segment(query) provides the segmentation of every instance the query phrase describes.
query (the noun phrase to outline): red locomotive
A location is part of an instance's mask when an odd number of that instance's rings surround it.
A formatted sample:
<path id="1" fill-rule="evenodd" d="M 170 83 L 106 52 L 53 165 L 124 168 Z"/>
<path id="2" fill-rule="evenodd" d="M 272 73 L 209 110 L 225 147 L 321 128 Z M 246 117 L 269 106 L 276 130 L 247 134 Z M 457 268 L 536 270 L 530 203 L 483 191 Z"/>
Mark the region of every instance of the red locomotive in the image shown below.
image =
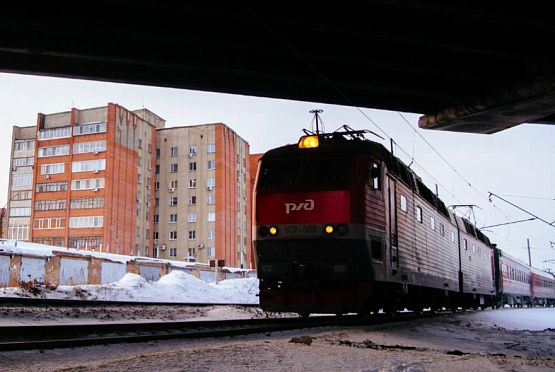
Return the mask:
<path id="1" fill-rule="evenodd" d="M 425 186 L 416 174 L 380 144 L 366 139 L 363 131 L 355 131 L 346 126 L 333 133 L 307 132 L 296 145 L 288 145 L 268 151 L 260 160 L 255 190 L 255 246 L 260 287 L 260 306 L 267 311 L 296 312 L 304 316 L 313 313 L 368 313 L 383 309 L 389 313 L 405 307 L 418 311 L 424 308 L 457 307 L 483 307 L 501 304 L 502 277 L 499 269 L 501 253 L 483 234 L 468 221 L 453 214 L 435 194 Z M 551 287 L 550 297 L 555 299 L 555 289 Z"/>

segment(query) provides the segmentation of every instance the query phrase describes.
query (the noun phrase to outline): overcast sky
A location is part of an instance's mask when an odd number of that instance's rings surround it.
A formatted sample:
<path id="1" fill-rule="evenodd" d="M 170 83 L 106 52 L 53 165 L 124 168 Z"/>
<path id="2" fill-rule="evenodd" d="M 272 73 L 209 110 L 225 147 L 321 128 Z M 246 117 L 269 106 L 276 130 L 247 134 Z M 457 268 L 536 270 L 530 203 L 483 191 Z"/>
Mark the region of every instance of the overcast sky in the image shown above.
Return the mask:
<path id="1" fill-rule="evenodd" d="M 67 111 L 72 107 L 80 109 L 103 106 L 110 102 L 117 103 L 130 110 L 145 107 L 165 119 L 168 126 L 223 122 L 250 143 L 251 153 L 263 152 L 274 147 L 297 142 L 303 128 L 309 128 L 313 117 L 307 111 L 316 108 L 323 109 L 322 117 L 326 130 L 332 131 L 345 124 L 357 129 L 369 129 L 383 136 L 383 130 L 401 146 L 394 151 L 407 165 L 414 159 L 412 167 L 433 191 L 438 182 L 439 196 L 448 204 L 475 204 L 476 224 L 480 227 L 530 218 L 527 214 L 494 197 L 491 204 L 488 199 L 488 191 L 495 193 L 549 222 L 555 221 L 555 126 L 526 124 L 491 135 L 467 134 L 420 130 L 417 124 L 419 114 L 395 112 L 297 101 L 291 101 L 174 89 L 0 73 L 0 101 L 2 105 L 0 147 L 0 206 L 6 206 L 12 126 L 35 125 L 38 111 L 46 114 Z M 537 220 L 507 226 L 490 228 L 485 233 L 506 252 L 527 262 L 526 238 L 530 238 L 533 266 L 555 270 L 555 262 L 547 264 L 544 260 L 555 260 L 555 228 Z M 455 172 L 416 134 L 415 129 L 455 168 Z M 372 137 L 389 148 L 389 139 L 382 140 Z"/>

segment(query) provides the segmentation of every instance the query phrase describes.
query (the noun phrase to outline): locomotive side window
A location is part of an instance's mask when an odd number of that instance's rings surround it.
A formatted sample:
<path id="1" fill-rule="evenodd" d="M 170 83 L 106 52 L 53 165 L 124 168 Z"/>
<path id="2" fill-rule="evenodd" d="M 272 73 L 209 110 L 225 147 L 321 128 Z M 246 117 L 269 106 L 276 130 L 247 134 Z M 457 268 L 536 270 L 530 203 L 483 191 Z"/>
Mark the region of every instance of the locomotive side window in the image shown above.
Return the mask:
<path id="1" fill-rule="evenodd" d="M 372 259 L 378 261 L 383 261 L 382 246 L 382 244 L 381 240 L 373 239 L 372 238 L 371 245 L 371 251 Z"/>
<path id="2" fill-rule="evenodd" d="M 400 199 L 400 207 L 402 211 L 407 212 L 407 200 L 405 196 L 401 194 Z"/>
<path id="3" fill-rule="evenodd" d="M 375 162 L 371 162 L 370 166 L 369 179 L 369 186 L 376 190 L 380 190 L 380 170 L 379 165 Z"/>
<path id="4" fill-rule="evenodd" d="M 417 206 L 415 208 L 416 218 L 418 222 L 422 223 L 423 221 L 422 211 L 421 207 Z"/>
<path id="5" fill-rule="evenodd" d="M 431 216 L 430 219 L 430 225 L 431 229 L 435 231 L 435 220 L 433 216 Z"/>

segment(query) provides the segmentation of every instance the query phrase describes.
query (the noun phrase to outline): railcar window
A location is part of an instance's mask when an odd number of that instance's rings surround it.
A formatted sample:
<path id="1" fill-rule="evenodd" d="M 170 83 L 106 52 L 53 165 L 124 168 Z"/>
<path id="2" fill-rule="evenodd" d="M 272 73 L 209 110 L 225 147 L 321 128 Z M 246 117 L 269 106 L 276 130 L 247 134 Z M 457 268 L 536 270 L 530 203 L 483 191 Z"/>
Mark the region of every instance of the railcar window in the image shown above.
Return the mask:
<path id="1" fill-rule="evenodd" d="M 421 207 L 417 206 L 415 208 L 416 217 L 417 221 L 421 223 L 423 222 L 422 215 L 422 211 Z"/>
<path id="2" fill-rule="evenodd" d="M 373 260 L 382 261 L 383 259 L 382 249 L 382 245 L 381 240 L 372 239 L 371 244 L 371 250 L 372 258 Z"/>
<path id="3" fill-rule="evenodd" d="M 345 158 L 324 158 L 307 157 L 303 158 L 291 158 L 269 159 L 263 162 L 260 172 L 258 188 L 259 191 L 276 190 L 326 189 L 339 189 L 347 187 L 349 181 L 350 163 L 349 159 Z"/>
<path id="4" fill-rule="evenodd" d="M 378 190 L 380 189 L 380 169 L 378 164 L 374 162 L 372 162 L 370 166 L 369 177 L 369 184 L 373 189 Z"/>
<path id="5" fill-rule="evenodd" d="M 405 196 L 403 195 L 401 195 L 400 198 L 400 207 L 402 211 L 407 212 L 407 200 Z"/>

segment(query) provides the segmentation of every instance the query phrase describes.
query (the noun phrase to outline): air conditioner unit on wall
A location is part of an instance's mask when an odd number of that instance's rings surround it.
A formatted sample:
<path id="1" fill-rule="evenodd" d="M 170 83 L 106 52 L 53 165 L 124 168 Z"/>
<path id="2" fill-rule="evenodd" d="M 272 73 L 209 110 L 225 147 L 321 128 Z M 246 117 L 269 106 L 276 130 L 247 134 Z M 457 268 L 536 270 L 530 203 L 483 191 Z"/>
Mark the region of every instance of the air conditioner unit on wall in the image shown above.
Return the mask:
<path id="1" fill-rule="evenodd" d="M 176 189 L 172 187 L 173 188 L 168 188 L 169 192 L 175 192 L 176 190 Z"/>
<path id="2" fill-rule="evenodd" d="M 48 179 L 50 178 L 50 175 L 46 174 L 47 175 L 43 175 L 43 178 Z"/>
<path id="3" fill-rule="evenodd" d="M 93 188 L 92 191 L 97 192 L 100 190 L 97 188 Z"/>

